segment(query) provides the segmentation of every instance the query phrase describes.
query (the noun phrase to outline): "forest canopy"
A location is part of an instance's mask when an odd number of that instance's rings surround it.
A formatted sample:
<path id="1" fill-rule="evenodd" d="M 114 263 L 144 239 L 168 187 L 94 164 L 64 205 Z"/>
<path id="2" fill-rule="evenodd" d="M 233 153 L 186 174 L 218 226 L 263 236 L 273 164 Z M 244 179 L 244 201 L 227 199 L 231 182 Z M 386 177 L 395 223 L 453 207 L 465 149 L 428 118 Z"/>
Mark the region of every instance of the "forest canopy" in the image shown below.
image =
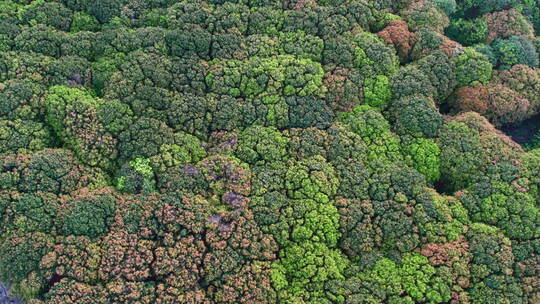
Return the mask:
<path id="1" fill-rule="evenodd" d="M 437 304 L 540 304 L 540 1 L 530 0 L 67 0 L 0 0 L 0 302 L 10 299 L 28 304 L 273 304 Z M 9 296 L 1 290 L 8 285 Z"/>

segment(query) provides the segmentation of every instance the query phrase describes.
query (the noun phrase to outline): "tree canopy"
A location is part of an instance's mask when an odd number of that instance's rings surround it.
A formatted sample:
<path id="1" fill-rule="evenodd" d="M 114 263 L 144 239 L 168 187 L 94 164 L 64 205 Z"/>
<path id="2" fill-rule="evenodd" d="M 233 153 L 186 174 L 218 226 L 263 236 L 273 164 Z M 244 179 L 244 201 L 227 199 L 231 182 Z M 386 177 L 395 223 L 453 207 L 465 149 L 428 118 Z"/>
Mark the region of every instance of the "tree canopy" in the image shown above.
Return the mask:
<path id="1" fill-rule="evenodd" d="M 539 0 L 153 0 L 0 0 L 0 303 L 3 299 L 3 285 L 9 286 L 10 295 L 30 304 L 272 304 L 415 304 L 531 304 L 540 302 L 540 4 Z"/>

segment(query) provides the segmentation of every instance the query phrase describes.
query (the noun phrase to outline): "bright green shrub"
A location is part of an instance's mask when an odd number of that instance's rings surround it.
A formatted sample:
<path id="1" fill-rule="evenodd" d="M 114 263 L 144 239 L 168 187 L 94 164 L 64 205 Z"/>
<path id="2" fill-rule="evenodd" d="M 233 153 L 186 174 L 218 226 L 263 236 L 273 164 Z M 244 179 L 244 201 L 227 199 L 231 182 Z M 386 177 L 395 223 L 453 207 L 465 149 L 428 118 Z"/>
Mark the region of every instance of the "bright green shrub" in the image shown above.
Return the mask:
<path id="1" fill-rule="evenodd" d="M 490 81 L 492 73 L 492 67 L 488 58 L 484 55 L 477 52 L 471 48 L 466 48 L 464 54 L 455 57 L 456 67 L 456 76 L 458 84 L 458 87 L 467 86 L 474 86 L 477 84 L 486 84 Z"/>
<path id="2" fill-rule="evenodd" d="M 364 81 L 364 102 L 369 105 L 376 108 L 382 109 L 386 108 L 392 97 L 392 92 L 389 81 L 388 77 L 382 75 L 378 75 L 374 78 L 369 78 Z"/>
<path id="3" fill-rule="evenodd" d="M 487 40 L 488 28 L 487 24 L 482 18 L 478 18 L 470 20 L 460 18 L 452 21 L 450 27 L 446 29 L 446 33 L 450 38 L 463 44 L 463 45 L 470 46 L 479 43 L 483 43 Z"/>
<path id="4" fill-rule="evenodd" d="M 431 139 L 418 138 L 404 144 L 403 151 L 405 155 L 405 158 L 409 165 L 417 170 L 425 176 L 427 181 L 432 182 L 436 182 L 440 177 L 440 164 L 441 162 L 440 157 L 441 151 L 436 142 Z"/>

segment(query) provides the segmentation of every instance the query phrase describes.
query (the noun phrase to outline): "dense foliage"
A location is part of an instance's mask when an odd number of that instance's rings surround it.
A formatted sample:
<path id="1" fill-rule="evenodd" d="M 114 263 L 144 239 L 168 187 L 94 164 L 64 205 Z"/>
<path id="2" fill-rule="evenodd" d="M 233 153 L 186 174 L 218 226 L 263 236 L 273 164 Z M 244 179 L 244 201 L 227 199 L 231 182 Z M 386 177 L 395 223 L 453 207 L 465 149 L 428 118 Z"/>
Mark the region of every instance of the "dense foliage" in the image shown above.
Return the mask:
<path id="1" fill-rule="evenodd" d="M 533 130 L 523 148 L 500 130 L 540 117 L 540 1 L 523 0 L 234 0 L 0 0 L 0 280 L 28 304 L 95 304 L 118 303 L 157 304 L 280 303 L 285 304 L 428 303 L 515 304 L 540 303 L 540 130 Z"/>

